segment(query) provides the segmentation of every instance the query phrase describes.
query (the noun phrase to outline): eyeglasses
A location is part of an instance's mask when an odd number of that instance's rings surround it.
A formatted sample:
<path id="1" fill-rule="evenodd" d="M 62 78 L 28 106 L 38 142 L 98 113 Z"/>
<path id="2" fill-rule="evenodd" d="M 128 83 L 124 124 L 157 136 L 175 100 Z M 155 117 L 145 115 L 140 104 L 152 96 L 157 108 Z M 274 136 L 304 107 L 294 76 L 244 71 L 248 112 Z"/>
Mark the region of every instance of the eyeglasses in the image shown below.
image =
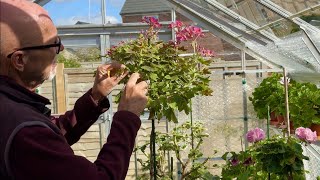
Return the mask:
<path id="1" fill-rule="evenodd" d="M 58 39 L 57 43 L 45 45 L 37 46 L 26 47 L 18 49 L 14 51 L 7 56 L 7 58 L 11 58 L 11 57 L 13 54 L 14 53 L 17 51 L 28 50 L 45 49 L 53 47 L 56 47 L 56 54 L 59 54 L 61 47 L 62 43 L 61 45 L 61 40 L 59 36 Z"/>

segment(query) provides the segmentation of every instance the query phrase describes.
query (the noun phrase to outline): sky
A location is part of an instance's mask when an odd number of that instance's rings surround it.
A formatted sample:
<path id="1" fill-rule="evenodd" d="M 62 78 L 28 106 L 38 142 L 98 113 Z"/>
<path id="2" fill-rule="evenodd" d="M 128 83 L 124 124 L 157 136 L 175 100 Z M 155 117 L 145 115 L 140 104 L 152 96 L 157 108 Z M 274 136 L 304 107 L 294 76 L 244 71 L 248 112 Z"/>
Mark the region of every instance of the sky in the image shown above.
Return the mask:
<path id="1" fill-rule="evenodd" d="M 55 25 L 71 25 L 76 23 L 77 21 L 88 22 L 97 24 L 101 24 L 102 20 L 101 11 L 101 0 L 51 0 L 51 1 L 44 6 L 44 7 L 49 13 Z M 121 23 L 121 17 L 119 14 L 123 5 L 125 0 L 106 0 L 106 22 L 115 23 Z"/>

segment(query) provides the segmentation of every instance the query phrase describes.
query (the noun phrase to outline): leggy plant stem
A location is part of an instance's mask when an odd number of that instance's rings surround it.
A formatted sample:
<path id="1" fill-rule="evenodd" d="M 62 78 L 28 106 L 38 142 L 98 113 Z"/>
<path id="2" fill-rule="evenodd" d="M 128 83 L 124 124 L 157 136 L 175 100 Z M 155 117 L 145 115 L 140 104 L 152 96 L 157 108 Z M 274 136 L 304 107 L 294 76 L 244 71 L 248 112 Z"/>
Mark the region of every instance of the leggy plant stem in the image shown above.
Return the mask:
<path id="1" fill-rule="evenodd" d="M 155 143 L 156 139 L 155 126 L 155 121 L 153 117 L 152 122 L 152 129 L 151 133 L 152 143 L 152 151 L 153 167 L 153 180 L 156 180 L 157 178 L 157 170 L 156 166 L 157 168 L 156 155 L 156 147 L 155 149 L 156 141 Z"/>

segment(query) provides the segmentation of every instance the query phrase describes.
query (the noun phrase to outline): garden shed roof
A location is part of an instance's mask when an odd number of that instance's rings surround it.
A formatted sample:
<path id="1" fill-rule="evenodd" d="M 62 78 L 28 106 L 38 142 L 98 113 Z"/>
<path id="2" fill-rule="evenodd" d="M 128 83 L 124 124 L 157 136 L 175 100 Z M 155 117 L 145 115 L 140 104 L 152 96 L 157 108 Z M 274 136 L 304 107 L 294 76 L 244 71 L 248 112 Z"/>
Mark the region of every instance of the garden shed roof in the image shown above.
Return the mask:
<path id="1" fill-rule="evenodd" d="M 133 12 L 134 14 L 141 13 L 152 13 L 159 12 L 170 11 L 171 9 L 168 5 L 162 2 L 162 0 L 126 0 L 121 10 L 120 15 L 132 14 Z"/>

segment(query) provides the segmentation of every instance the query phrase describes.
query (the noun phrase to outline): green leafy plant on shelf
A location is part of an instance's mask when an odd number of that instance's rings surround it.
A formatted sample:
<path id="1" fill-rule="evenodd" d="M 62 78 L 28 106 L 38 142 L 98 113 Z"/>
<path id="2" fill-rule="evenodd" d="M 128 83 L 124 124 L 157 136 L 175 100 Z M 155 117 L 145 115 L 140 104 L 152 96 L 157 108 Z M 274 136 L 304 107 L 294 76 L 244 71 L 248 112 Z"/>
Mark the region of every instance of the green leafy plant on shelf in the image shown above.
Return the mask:
<path id="1" fill-rule="evenodd" d="M 212 91 L 209 86 L 209 76 L 210 72 L 207 66 L 210 64 L 211 60 L 207 58 L 214 56 L 213 52 L 198 46 L 197 40 L 203 36 L 202 28 L 194 26 L 187 26 L 179 21 L 171 23 L 169 27 L 176 32 L 176 41 L 172 41 L 166 42 L 159 40 L 158 35 L 161 25 L 158 20 L 152 17 L 147 17 L 142 20 L 149 25 L 148 29 L 140 33 L 137 39 L 121 43 L 117 46 L 112 47 L 108 52 L 107 57 L 124 64 L 130 72 L 138 72 L 143 76 L 142 80 L 150 80 L 150 84 L 148 93 L 149 99 L 147 107 L 150 113 L 149 119 L 160 119 L 165 116 L 169 121 L 178 122 L 177 118 L 175 114 L 175 110 L 183 111 L 188 114 L 190 111 L 189 100 L 197 95 L 203 95 L 207 96 L 211 95 Z M 193 54 L 189 56 L 181 56 L 179 55 L 187 50 L 179 44 L 184 41 L 190 41 L 194 50 Z M 127 78 L 123 80 L 126 84 Z"/>
<path id="2" fill-rule="evenodd" d="M 288 80 L 288 97 L 290 118 L 295 128 L 300 127 L 309 127 L 313 124 L 320 124 L 320 89 L 317 88 L 317 86 L 311 83 L 300 83 L 293 80 Z M 252 103 L 258 118 L 262 119 L 266 119 L 268 116 L 268 105 L 270 108 L 270 112 L 273 112 L 277 115 L 285 115 L 285 96 L 284 91 L 283 78 L 281 74 L 274 73 L 272 76 L 266 78 L 262 81 L 258 87 L 254 89 L 252 95 L 249 99 Z"/>
<path id="3" fill-rule="evenodd" d="M 293 82 L 291 88 L 289 92 L 289 99 L 290 115 L 290 119 L 292 120 L 294 127 L 309 127 L 313 124 L 320 124 L 320 89 L 317 88 L 317 86 L 311 83 L 301 83 Z"/>
<path id="4" fill-rule="evenodd" d="M 255 111 L 257 113 L 257 117 L 260 119 L 266 119 L 268 116 L 268 105 L 270 108 L 270 112 L 274 112 L 278 115 L 284 115 L 285 110 L 284 89 L 283 85 L 279 82 L 282 76 L 281 74 L 274 73 L 269 77 L 265 78 L 254 90 L 251 97 L 249 97 L 249 99 L 252 103 Z"/>
<path id="5" fill-rule="evenodd" d="M 204 139 L 208 137 L 208 134 L 205 133 L 206 129 L 204 127 L 203 123 L 197 122 L 192 125 L 189 121 L 174 128 L 171 132 L 167 133 L 163 133 L 157 132 L 156 140 L 157 148 L 157 177 L 162 180 L 171 179 L 176 174 L 172 172 L 168 166 L 168 162 L 166 156 L 168 151 L 172 156 L 176 158 L 181 167 L 181 171 L 179 172 L 181 180 L 191 180 L 198 179 L 211 180 L 217 178 L 217 177 L 210 174 L 206 165 L 210 157 L 204 158 L 200 160 L 203 156 L 200 148 L 203 143 Z M 146 158 L 138 159 L 138 162 L 141 164 L 143 173 L 139 178 L 142 179 L 150 179 L 150 175 L 148 173 L 150 166 L 150 154 L 146 151 L 149 149 L 150 143 L 148 142 L 140 146 L 135 149 L 136 152 L 144 154 Z M 192 147 L 192 141 L 195 144 Z M 213 156 L 216 152 L 214 150 Z M 193 132 L 191 136 L 191 131 Z"/>
<path id="6" fill-rule="evenodd" d="M 296 131 L 296 137 L 291 136 L 289 137 L 273 136 L 271 139 L 267 138 L 263 130 L 258 128 L 249 131 L 246 135 L 247 140 L 253 144 L 246 150 L 238 153 L 234 152 L 227 152 L 221 157 L 227 162 L 222 168 L 222 179 L 233 179 L 235 178 L 239 180 L 264 180 L 268 179 L 277 180 L 299 180 L 305 179 L 305 172 L 303 164 L 303 160 L 309 160 L 308 156 L 304 156 L 302 146 L 305 144 L 314 143 L 317 139 L 317 135 L 309 129 L 300 127 Z"/>

